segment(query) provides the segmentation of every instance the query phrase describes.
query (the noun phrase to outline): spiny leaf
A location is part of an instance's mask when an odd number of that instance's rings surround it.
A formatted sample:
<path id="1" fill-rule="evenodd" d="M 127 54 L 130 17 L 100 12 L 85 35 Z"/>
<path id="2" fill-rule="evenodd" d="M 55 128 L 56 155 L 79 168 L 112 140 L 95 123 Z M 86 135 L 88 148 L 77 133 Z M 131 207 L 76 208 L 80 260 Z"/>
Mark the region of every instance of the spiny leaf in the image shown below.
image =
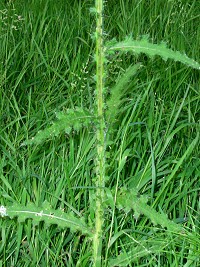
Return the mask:
<path id="1" fill-rule="evenodd" d="M 184 64 L 193 68 L 198 69 L 200 70 L 200 64 L 187 56 L 184 54 L 182 54 L 178 51 L 174 51 L 166 47 L 166 45 L 163 41 L 161 44 L 154 44 L 149 42 L 148 40 L 148 36 L 144 36 L 139 40 L 135 40 L 131 37 L 127 37 L 124 41 L 120 42 L 113 40 L 107 43 L 107 51 L 108 53 L 112 53 L 115 51 L 123 51 L 128 52 L 128 51 L 132 52 L 136 54 L 144 53 L 151 57 L 158 55 L 162 57 L 165 61 L 168 59 L 172 59 L 176 61 L 178 61 Z"/>
<path id="2" fill-rule="evenodd" d="M 162 214 L 158 212 L 152 207 L 147 204 L 148 200 L 148 197 L 144 195 L 138 196 L 138 192 L 137 191 L 133 189 L 129 190 L 125 188 L 120 188 L 120 189 L 117 194 L 116 205 L 117 208 L 121 210 L 122 209 L 127 213 L 132 210 L 134 211 L 135 215 L 135 217 L 139 217 L 140 213 L 146 216 L 155 225 L 160 225 L 164 228 L 167 228 L 169 231 L 174 232 L 182 232 L 183 228 L 179 225 L 168 219 L 166 214 Z M 108 201 L 107 204 L 109 205 Z"/>
<path id="3" fill-rule="evenodd" d="M 36 136 L 29 140 L 24 142 L 22 145 L 33 144 L 38 144 L 46 140 L 55 136 L 57 136 L 61 133 L 64 132 L 68 134 L 70 133 L 72 129 L 76 130 L 76 131 L 80 130 L 83 126 L 87 126 L 90 122 L 91 124 L 92 118 L 94 121 L 95 117 L 88 111 L 80 108 L 76 108 L 75 110 L 71 109 L 69 109 L 65 112 L 60 112 L 56 113 L 57 119 L 59 119 L 55 122 L 49 127 L 44 129 L 45 130 L 39 131 L 36 135 Z"/>
<path id="4" fill-rule="evenodd" d="M 121 103 L 121 99 L 125 90 L 125 88 L 127 85 L 130 79 L 137 71 L 141 66 L 141 64 L 139 63 L 135 65 L 130 67 L 129 67 L 120 79 L 116 84 L 111 90 L 111 95 L 107 102 L 106 101 L 107 107 L 106 115 L 109 122 L 113 122 L 116 117 L 116 116 L 118 113 L 118 109 Z"/>
<path id="5" fill-rule="evenodd" d="M 11 218 L 18 217 L 18 222 L 23 222 L 27 219 L 32 219 L 33 224 L 38 225 L 40 221 L 44 221 L 47 226 L 54 224 L 58 225 L 61 228 L 69 228 L 73 231 L 80 231 L 84 234 L 92 235 L 92 230 L 88 228 L 83 218 L 76 218 L 72 212 L 68 213 L 63 212 L 63 211 L 58 209 L 54 210 L 46 200 L 41 207 L 36 207 L 33 203 L 29 203 L 25 206 L 16 203 L 11 206 L 7 207 L 1 206 L 0 209 L 0 215 L 3 217 L 7 216 Z"/>

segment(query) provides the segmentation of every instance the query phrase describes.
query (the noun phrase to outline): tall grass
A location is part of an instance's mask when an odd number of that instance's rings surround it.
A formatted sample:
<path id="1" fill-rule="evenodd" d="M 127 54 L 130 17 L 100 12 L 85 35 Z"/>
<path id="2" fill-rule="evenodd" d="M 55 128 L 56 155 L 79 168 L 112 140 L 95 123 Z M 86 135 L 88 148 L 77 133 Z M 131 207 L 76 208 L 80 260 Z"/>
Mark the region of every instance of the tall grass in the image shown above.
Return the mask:
<path id="1" fill-rule="evenodd" d="M 199 225 L 198 221 L 199 159 L 199 72 L 187 66 L 199 67 L 199 65 L 184 55 L 185 51 L 190 58 L 199 59 L 198 19 L 197 2 L 186 1 L 186 3 L 170 1 L 164 3 L 153 1 L 147 5 L 146 1 L 140 1 L 130 5 L 129 1 L 119 1 L 119 5 L 113 6 L 111 2 L 107 2 L 104 7 L 104 20 L 103 33 L 101 11 L 103 1 L 96 1 L 96 9 L 89 10 L 93 5 L 92 1 L 74 2 L 32 1 L 30 7 L 19 1 L 1 7 L 2 12 L 1 43 L 1 89 L 0 93 L 1 113 L 1 133 L 0 137 L 1 157 L 1 240 L 1 265 L 50 266 L 199 266 Z M 162 40 L 171 44 L 172 48 L 181 52 L 175 54 L 163 45 L 151 45 Z M 181 61 L 181 63 L 172 60 L 162 61 L 160 57 L 149 58 L 145 56 L 155 54 Z M 148 33 L 153 42 L 137 37 Z M 95 25 L 95 18 L 97 23 L 97 29 L 94 37 Z M 118 42 L 109 40 L 117 36 Z M 33 142 L 41 144 L 29 146 Z M 14 219 L 8 220 L 6 214 Z M 5 19 L 8 14 L 10 20 Z"/>

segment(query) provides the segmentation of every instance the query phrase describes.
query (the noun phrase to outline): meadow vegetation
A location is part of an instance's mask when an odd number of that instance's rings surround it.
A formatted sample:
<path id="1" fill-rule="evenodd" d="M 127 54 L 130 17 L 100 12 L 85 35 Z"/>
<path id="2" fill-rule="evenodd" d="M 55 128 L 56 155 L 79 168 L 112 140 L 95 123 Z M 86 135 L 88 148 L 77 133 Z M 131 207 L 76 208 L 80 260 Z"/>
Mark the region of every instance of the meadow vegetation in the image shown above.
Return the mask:
<path id="1" fill-rule="evenodd" d="M 17 1 L 0 2 L 0 194 L 0 236 L 0 266 L 150 266 L 194 267 L 200 264 L 199 214 L 200 162 L 199 158 L 200 144 L 199 136 L 200 128 L 200 92 L 198 63 L 183 63 L 170 59 L 164 61 L 162 55 L 151 58 L 144 52 L 136 54 L 124 49 L 116 50 L 116 41 L 108 42 L 114 38 L 122 45 L 124 40 L 130 41 L 134 40 L 160 44 L 164 42 L 174 51 L 180 51 L 184 58 L 185 54 L 196 62 L 200 62 L 200 6 L 198 0 L 139 1 L 117 0 L 107 1 L 104 6 L 103 19 L 103 38 L 108 50 L 115 50 L 104 58 L 103 80 L 103 113 L 106 119 L 100 123 L 102 117 L 97 113 L 98 99 L 98 76 L 96 72 L 97 53 L 95 57 L 96 43 L 96 13 L 93 0 L 75 1 L 54 0 L 45 1 L 41 0 Z M 95 235 L 97 227 L 97 206 L 100 210 L 100 236 Z M 98 165 L 101 151 L 101 141 L 106 142 L 102 160 L 103 166 Z M 99 183 L 96 179 L 101 173 L 101 166 L 105 181 Z M 100 242 L 101 249 L 95 252 L 95 241 Z M 36 212 L 31 215 L 25 215 L 32 210 Z M 43 219 L 43 209 L 48 218 Z M 7 217 L 9 212 L 15 215 Z"/>

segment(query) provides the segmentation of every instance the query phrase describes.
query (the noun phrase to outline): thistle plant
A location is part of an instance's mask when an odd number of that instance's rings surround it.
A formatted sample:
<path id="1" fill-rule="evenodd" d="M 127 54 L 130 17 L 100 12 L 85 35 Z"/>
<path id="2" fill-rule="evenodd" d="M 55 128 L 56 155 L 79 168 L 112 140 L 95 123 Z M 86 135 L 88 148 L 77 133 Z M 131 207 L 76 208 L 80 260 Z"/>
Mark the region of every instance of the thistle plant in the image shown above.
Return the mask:
<path id="1" fill-rule="evenodd" d="M 105 212 L 108 207 L 112 208 L 114 215 L 115 209 L 122 210 L 127 213 L 133 210 L 136 217 L 142 214 L 154 224 L 165 228 L 172 233 L 184 233 L 185 231 L 183 227 L 168 219 L 165 214 L 157 212 L 152 205 L 151 208 L 148 203 L 148 197 L 144 195 L 139 196 L 136 188 L 110 188 L 106 185 L 109 180 L 106 167 L 109 163 L 109 158 L 105 155 L 109 142 L 112 142 L 112 130 L 114 129 L 116 119 L 119 115 L 120 109 L 119 108 L 123 100 L 124 89 L 130 80 L 137 72 L 141 65 L 140 63 L 128 67 L 118 83 L 110 90 L 110 96 L 108 99 L 105 85 L 106 83 L 106 73 L 105 66 L 108 57 L 116 52 L 128 52 L 137 55 L 143 53 L 150 57 L 160 56 L 164 60 L 172 60 L 180 62 L 191 68 L 200 70 L 200 64 L 192 59 L 181 53 L 167 48 L 165 43 L 156 44 L 150 43 L 147 36 L 143 36 L 139 39 L 135 40 L 130 36 L 118 43 L 116 39 L 105 42 L 103 30 L 103 16 L 104 0 L 96 0 L 95 8 L 90 11 L 94 13 L 96 20 L 96 30 L 95 34 L 96 50 L 94 57 L 96 62 L 96 66 L 95 81 L 96 81 L 94 111 L 92 111 L 78 107 L 75 109 L 68 109 L 64 112 L 57 112 L 57 120 L 49 127 L 41 131 L 33 138 L 24 142 L 23 145 L 39 144 L 54 137 L 59 137 L 60 133 L 64 132 L 68 134 L 73 130 L 78 131 L 83 127 L 91 128 L 95 129 L 96 140 L 95 176 L 93 182 L 95 205 L 95 219 L 92 225 L 86 222 L 85 215 L 79 216 L 71 212 L 65 212 L 58 209 L 54 210 L 48 202 L 44 202 L 42 206 L 38 207 L 33 203 L 22 205 L 18 203 L 13 203 L 13 205 L 0 207 L 0 213 L 2 217 L 17 217 L 20 222 L 24 221 L 28 218 L 32 219 L 33 224 L 38 224 L 43 220 L 47 225 L 56 224 L 61 228 L 69 228 L 73 231 L 80 231 L 83 235 L 88 236 L 88 240 L 92 240 L 93 246 L 93 252 L 91 261 L 94 267 L 106 266 L 108 263 L 106 257 L 103 253 L 105 225 Z M 127 255 L 122 254 L 117 258 L 109 261 L 109 266 L 125 266 L 129 263 L 125 260 Z M 197 135 L 182 158 L 182 162 L 195 146 L 199 139 L 199 133 L 197 130 Z M 125 164 L 128 151 L 121 156 L 119 170 L 121 171 Z M 128 260 L 130 261 L 133 256 L 130 251 Z M 115 242 L 110 238 L 109 246 Z M 170 177 L 174 175 L 173 172 Z"/>

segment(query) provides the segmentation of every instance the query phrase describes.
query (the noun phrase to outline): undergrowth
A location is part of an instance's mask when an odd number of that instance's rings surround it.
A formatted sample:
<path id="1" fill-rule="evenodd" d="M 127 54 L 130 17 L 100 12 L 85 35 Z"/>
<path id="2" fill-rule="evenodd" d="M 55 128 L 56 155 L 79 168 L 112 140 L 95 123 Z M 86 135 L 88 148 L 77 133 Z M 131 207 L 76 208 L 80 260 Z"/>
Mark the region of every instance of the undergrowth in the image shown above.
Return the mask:
<path id="1" fill-rule="evenodd" d="M 199 258 L 199 226 L 197 216 L 199 208 L 198 195 L 199 185 L 197 181 L 200 171 L 198 156 L 199 146 L 199 100 L 198 83 L 191 83 L 191 75 L 195 81 L 199 74 L 200 64 L 183 53 L 167 47 L 166 43 L 158 40 L 157 45 L 145 32 L 138 32 L 141 37 L 135 38 L 134 34 L 127 35 L 127 30 L 121 20 L 117 20 L 115 31 L 120 28 L 127 37 L 109 40 L 104 31 L 105 27 L 110 36 L 115 35 L 112 23 L 106 22 L 105 7 L 110 7 L 101 0 L 96 0 L 95 7 L 90 8 L 90 14 L 87 22 L 90 29 L 90 37 L 85 33 L 82 12 L 89 12 L 90 0 L 76 5 L 76 14 L 71 13 L 71 22 L 66 24 L 56 16 L 48 16 L 48 3 L 43 6 L 43 12 L 36 18 L 30 13 L 27 18 L 15 13 L 14 5 L 10 10 L 9 25 L 7 22 L 8 10 L 2 10 L 1 22 L 3 26 L 1 30 L 2 47 L 1 56 L 3 62 L 1 84 L 1 121 L 2 125 L 1 148 L 1 205 L 0 209 L 2 232 L 1 252 L 2 256 L 1 265 L 8 267 L 7 263 L 17 265 L 21 255 L 29 254 L 32 259 L 31 266 L 48 265 L 54 262 L 62 266 L 198 266 Z M 29 52 L 16 62 L 13 55 L 23 48 Z M 50 28 L 56 22 L 54 36 L 57 43 L 52 42 L 48 46 L 47 39 L 52 40 Z M 120 1 L 120 7 L 125 19 L 128 11 L 125 1 Z M 31 34 L 28 41 L 17 34 L 21 27 L 25 34 Z M 82 57 L 81 52 L 87 50 L 87 60 L 81 66 Z M 169 13 L 175 21 L 172 2 Z M 134 7 L 136 14 L 143 6 L 138 4 Z M 24 266 L 30 266 L 28 259 L 24 257 Z M 59 8 L 56 12 L 63 15 L 63 9 Z M 157 24 L 160 16 L 150 23 Z M 74 41 L 73 46 L 69 45 L 72 36 Z M 193 4 L 188 3 L 187 8 L 193 8 Z M 78 18 L 75 25 L 73 15 Z M 96 26 L 91 22 L 95 18 Z M 19 84 L 24 91 L 19 91 Z M 166 32 L 170 29 L 167 23 Z M 80 76 L 75 72 L 78 68 Z M 55 114 L 57 118 L 52 124 Z M 34 252 L 37 247 L 38 256 Z"/>

